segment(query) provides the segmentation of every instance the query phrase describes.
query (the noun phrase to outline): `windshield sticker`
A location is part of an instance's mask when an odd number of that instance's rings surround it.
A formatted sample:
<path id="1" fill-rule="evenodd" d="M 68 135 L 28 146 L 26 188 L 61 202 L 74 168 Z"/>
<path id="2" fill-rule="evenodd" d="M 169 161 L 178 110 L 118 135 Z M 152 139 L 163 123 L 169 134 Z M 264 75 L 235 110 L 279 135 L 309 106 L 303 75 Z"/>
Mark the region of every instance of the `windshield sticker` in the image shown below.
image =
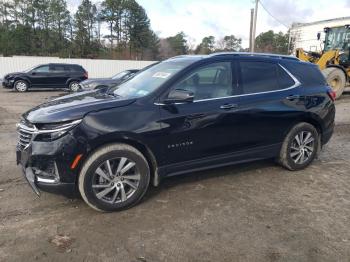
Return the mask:
<path id="1" fill-rule="evenodd" d="M 162 72 L 158 72 L 156 73 L 151 77 L 158 78 L 168 78 L 171 74 L 172 73 Z"/>

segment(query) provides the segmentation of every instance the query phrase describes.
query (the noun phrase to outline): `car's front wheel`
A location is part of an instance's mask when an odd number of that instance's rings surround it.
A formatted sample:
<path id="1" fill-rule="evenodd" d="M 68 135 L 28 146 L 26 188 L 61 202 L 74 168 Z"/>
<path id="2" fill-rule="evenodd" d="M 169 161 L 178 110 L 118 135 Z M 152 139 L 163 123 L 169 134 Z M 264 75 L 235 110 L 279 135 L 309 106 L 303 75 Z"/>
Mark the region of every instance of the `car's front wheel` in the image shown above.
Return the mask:
<path id="1" fill-rule="evenodd" d="M 26 92 L 28 89 L 28 83 L 25 81 L 23 80 L 19 80 L 15 82 L 14 87 L 16 91 L 21 92 Z"/>
<path id="2" fill-rule="evenodd" d="M 91 155 L 84 164 L 81 170 L 79 178 L 79 190 L 84 201 L 90 206 L 96 210 L 101 211 L 117 211 L 129 208 L 139 202 L 147 191 L 150 179 L 150 171 L 148 163 L 144 156 L 135 148 L 125 144 L 113 144 L 102 147 Z"/>
<path id="3" fill-rule="evenodd" d="M 281 149 L 279 156 L 278 161 L 282 166 L 290 170 L 300 170 L 308 166 L 314 159 L 317 155 L 320 141 L 318 132 L 316 128 L 312 125 L 308 123 L 303 122 L 298 124 L 291 129 L 284 140 Z"/>

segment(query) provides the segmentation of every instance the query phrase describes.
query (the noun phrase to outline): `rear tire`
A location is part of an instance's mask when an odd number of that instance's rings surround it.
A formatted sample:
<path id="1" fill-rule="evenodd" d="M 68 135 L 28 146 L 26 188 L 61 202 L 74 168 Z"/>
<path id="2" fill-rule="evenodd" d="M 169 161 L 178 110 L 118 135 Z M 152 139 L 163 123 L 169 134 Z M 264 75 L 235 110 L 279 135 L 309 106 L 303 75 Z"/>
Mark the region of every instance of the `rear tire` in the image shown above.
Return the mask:
<path id="1" fill-rule="evenodd" d="M 322 72 L 327 81 L 327 82 L 336 94 L 336 99 L 340 97 L 344 91 L 346 83 L 346 76 L 342 70 L 338 68 L 332 67 L 331 67 L 324 69 Z"/>
<path id="2" fill-rule="evenodd" d="M 279 164 L 289 170 L 300 170 L 305 168 L 314 160 L 317 155 L 319 147 L 320 140 L 318 131 L 315 127 L 308 123 L 302 122 L 293 127 L 286 136 L 282 145 L 278 159 Z"/>
<path id="3" fill-rule="evenodd" d="M 29 86 L 27 82 L 23 80 L 19 80 L 14 83 L 14 87 L 17 92 L 25 92 L 27 91 Z"/>
<path id="4" fill-rule="evenodd" d="M 73 81 L 69 83 L 69 90 L 72 92 L 78 92 L 80 90 L 80 86 L 78 81 Z"/>
<path id="5" fill-rule="evenodd" d="M 89 206 L 98 211 L 107 211 L 107 212 L 123 210 L 132 207 L 140 201 L 148 189 L 150 178 L 150 171 L 148 163 L 142 153 L 136 149 L 126 144 L 112 144 L 103 147 L 94 152 L 86 161 L 82 167 L 78 181 L 79 190 L 83 199 Z"/>

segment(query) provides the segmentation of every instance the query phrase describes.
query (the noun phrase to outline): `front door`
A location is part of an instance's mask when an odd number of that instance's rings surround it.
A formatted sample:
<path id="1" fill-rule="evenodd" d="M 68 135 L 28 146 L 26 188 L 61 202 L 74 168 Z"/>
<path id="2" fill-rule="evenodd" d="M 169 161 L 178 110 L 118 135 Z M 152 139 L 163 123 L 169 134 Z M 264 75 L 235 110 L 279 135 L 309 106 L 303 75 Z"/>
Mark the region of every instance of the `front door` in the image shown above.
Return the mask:
<path id="1" fill-rule="evenodd" d="M 49 65 L 44 65 L 36 68 L 35 68 L 29 72 L 29 76 L 31 83 L 33 87 L 50 87 L 51 80 L 50 75 L 49 69 Z"/>
<path id="2" fill-rule="evenodd" d="M 169 89 L 180 89 L 194 92 L 194 102 L 178 104 L 164 105 L 160 105 L 161 123 L 163 134 L 159 142 L 163 148 L 164 154 L 162 162 L 166 165 L 193 160 L 224 155 L 236 151 L 240 142 L 237 140 L 239 123 L 239 114 L 236 114 L 240 104 L 240 98 L 235 96 L 237 81 L 233 68 L 235 63 L 226 60 L 205 65 L 193 70 Z"/>

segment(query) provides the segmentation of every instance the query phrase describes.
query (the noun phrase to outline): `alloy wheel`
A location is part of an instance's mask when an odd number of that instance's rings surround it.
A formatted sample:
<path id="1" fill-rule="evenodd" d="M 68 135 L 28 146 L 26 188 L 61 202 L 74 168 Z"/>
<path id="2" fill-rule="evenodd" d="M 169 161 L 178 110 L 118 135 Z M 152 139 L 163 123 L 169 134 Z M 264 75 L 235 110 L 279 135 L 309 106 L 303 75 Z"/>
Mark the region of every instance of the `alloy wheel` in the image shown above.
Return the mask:
<path id="1" fill-rule="evenodd" d="M 74 82 L 72 83 L 71 83 L 70 87 L 71 91 L 76 92 L 78 91 L 80 87 L 79 84 L 80 83 Z"/>
<path id="2" fill-rule="evenodd" d="M 127 200 L 135 193 L 139 186 L 140 178 L 140 173 L 136 165 L 136 163 L 125 157 L 121 157 L 107 160 L 100 165 L 95 171 L 93 177 L 92 188 L 94 193 L 97 198 L 107 203 L 112 204 L 119 203 L 123 202 Z"/>
<path id="3" fill-rule="evenodd" d="M 16 83 L 16 90 L 20 92 L 25 92 L 27 89 L 27 84 L 25 83 L 26 82 L 20 81 Z"/>
<path id="4" fill-rule="evenodd" d="M 307 162 L 315 151 L 315 139 L 312 133 L 308 131 L 300 131 L 294 138 L 291 144 L 290 151 L 290 156 L 294 162 L 294 163 L 299 164 L 303 164 Z"/>

